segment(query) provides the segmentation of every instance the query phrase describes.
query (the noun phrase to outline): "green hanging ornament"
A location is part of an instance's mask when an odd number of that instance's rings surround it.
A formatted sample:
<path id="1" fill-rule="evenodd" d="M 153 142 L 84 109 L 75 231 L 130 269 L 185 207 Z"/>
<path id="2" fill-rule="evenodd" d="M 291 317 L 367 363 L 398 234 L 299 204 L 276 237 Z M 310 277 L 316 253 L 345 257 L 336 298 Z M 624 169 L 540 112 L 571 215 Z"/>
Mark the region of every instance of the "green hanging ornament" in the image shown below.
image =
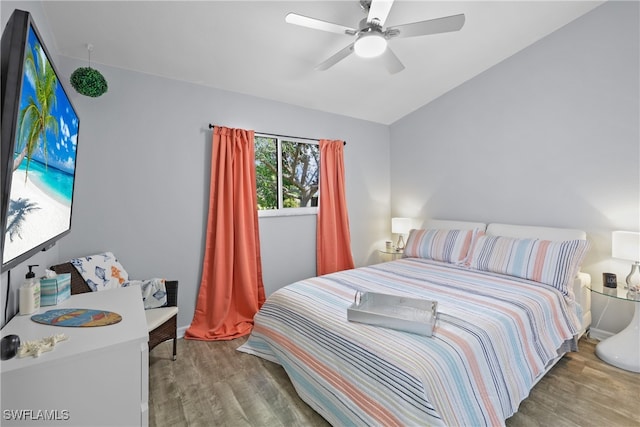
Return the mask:
<path id="1" fill-rule="evenodd" d="M 89 67 L 81 67 L 77 69 L 71 74 L 70 81 L 71 84 L 77 92 L 83 95 L 91 97 L 98 97 L 108 91 L 108 85 L 106 80 L 102 74 L 97 70 L 90 67 L 90 54 L 94 47 L 90 44 L 87 46 L 89 53 Z"/>

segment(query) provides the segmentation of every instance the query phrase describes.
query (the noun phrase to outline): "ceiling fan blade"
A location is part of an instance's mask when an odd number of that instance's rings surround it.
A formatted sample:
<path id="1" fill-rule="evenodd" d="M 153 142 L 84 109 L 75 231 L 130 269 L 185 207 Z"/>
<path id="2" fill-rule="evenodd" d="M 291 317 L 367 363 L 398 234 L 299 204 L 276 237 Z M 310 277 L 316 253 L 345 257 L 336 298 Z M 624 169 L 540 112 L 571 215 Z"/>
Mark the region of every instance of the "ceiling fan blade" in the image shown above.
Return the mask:
<path id="1" fill-rule="evenodd" d="M 393 0 L 372 0 L 370 6 L 367 19 L 367 22 L 370 22 L 376 18 L 379 22 L 380 26 L 384 26 L 386 20 L 393 4 Z"/>
<path id="2" fill-rule="evenodd" d="M 389 33 L 389 37 L 410 37 L 449 32 L 460 30 L 465 22 L 465 15 L 463 14 L 456 15 L 418 22 L 390 27 L 385 31 Z"/>
<path id="3" fill-rule="evenodd" d="M 351 54 L 353 50 L 354 43 L 352 43 L 335 54 L 320 64 L 316 66 L 316 70 L 324 71 L 336 64 Z"/>
<path id="4" fill-rule="evenodd" d="M 390 74 L 395 74 L 401 71 L 405 68 L 401 61 L 397 57 L 389 47 L 388 45 L 381 57 L 386 67 Z"/>
<path id="5" fill-rule="evenodd" d="M 353 35 L 357 33 L 357 30 L 352 28 L 329 22 L 292 13 L 288 13 L 285 18 L 285 22 L 292 24 L 314 29 L 340 34 Z"/>

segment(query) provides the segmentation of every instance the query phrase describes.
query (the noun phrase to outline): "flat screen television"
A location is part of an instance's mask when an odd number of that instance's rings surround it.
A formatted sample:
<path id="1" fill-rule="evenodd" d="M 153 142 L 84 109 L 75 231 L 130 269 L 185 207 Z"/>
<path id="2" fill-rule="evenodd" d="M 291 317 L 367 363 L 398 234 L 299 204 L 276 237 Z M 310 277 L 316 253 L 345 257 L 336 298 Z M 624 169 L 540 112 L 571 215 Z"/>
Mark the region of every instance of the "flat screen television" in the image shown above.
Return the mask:
<path id="1" fill-rule="evenodd" d="M 1 47 L 1 185 L 2 195 L 0 216 L 2 235 L 1 241 L 2 271 L 7 270 L 31 257 L 37 252 L 48 248 L 71 230 L 79 124 L 79 117 L 63 85 L 49 53 L 29 13 L 21 10 L 14 10 L 2 34 Z"/>

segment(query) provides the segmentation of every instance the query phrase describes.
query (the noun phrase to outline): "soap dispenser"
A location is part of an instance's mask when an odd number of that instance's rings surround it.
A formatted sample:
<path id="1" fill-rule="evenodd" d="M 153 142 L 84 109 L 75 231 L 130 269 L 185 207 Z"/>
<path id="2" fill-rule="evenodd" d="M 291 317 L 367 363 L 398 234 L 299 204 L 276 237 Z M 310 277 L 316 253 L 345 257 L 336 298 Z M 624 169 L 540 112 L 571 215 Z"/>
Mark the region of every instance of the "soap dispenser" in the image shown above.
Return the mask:
<path id="1" fill-rule="evenodd" d="M 33 267 L 37 267 L 39 265 L 28 265 L 29 271 L 25 277 L 25 281 L 19 290 L 19 313 L 22 315 L 27 315 L 34 312 L 40 308 L 40 281 L 35 278 L 35 274 L 32 270 Z"/>

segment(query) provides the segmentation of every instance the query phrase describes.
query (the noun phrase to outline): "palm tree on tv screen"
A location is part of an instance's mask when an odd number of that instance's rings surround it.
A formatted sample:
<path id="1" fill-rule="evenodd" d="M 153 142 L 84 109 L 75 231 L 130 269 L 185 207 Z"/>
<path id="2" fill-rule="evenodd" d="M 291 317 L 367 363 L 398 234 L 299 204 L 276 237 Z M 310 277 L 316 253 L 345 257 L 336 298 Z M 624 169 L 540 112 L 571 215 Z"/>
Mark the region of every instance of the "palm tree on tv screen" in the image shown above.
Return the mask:
<path id="1" fill-rule="evenodd" d="M 14 161 L 13 172 L 17 169 L 25 157 L 27 157 L 25 176 L 26 181 L 32 156 L 38 146 L 38 142 L 42 139 L 45 164 L 47 163 L 47 131 L 53 131 L 57 139 L 58 133 L 58 122 L 51 112 L 56 103 L 56 90 L 58 82 L 55 74 L 40 45 L 36 43 L 35 48 L 36 54 L 34 58 L 33 50 L 29 49 L 25 61 L 25 72 L 29 79 L 34 82 L 35 98 L 30 96 L 26 106 L 20 111 L 18 124 L 19 128 L 18 148 L 20 152 Z"/>

